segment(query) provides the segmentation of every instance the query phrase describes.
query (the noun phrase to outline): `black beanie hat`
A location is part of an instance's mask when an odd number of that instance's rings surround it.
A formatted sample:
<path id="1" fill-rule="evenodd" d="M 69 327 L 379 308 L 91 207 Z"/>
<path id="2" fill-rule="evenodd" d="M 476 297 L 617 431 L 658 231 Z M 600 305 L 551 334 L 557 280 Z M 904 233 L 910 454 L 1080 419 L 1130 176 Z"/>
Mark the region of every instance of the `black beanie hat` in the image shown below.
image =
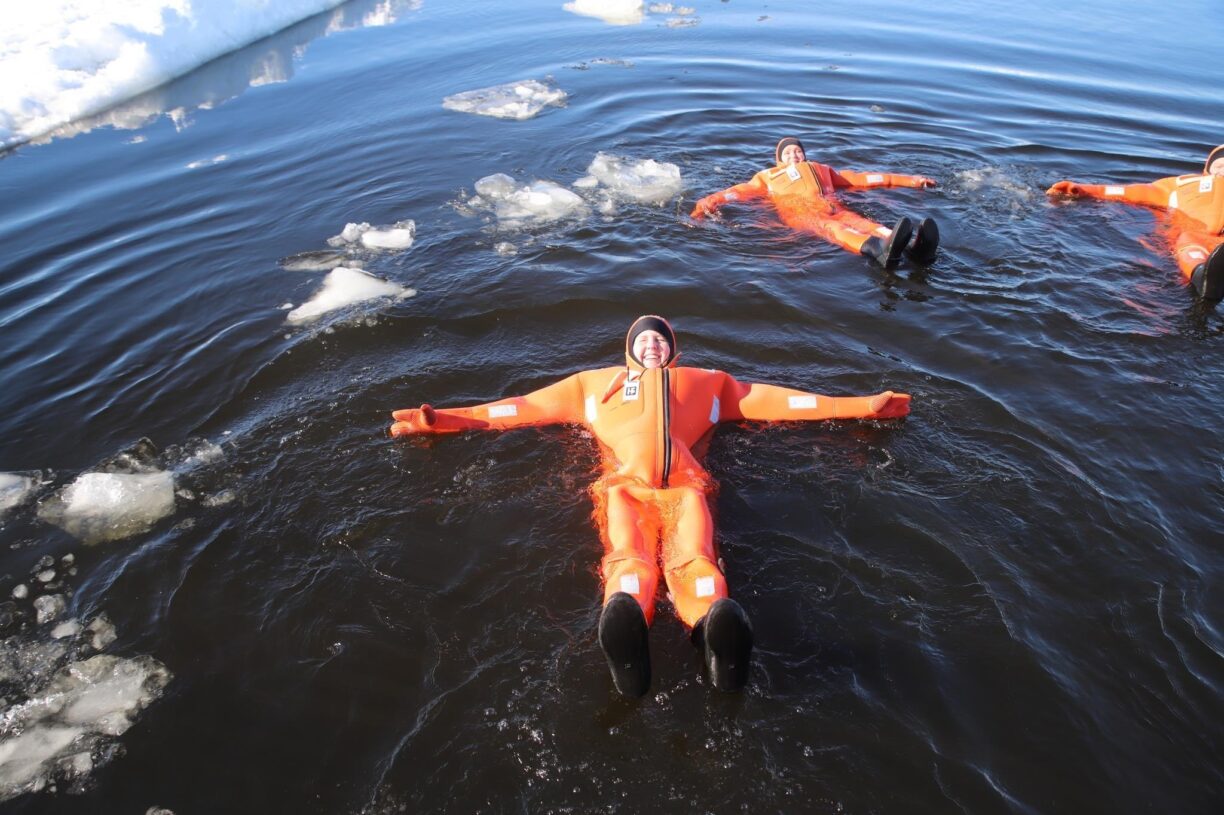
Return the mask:
<path id="1" fill-rule="evenodd" d="M 674 331 L 668 322 L 663 318 L 656 315 L 645 315 L 636 319 L 629 329 L 626 340 L 626 352 L 628 357 L 639 365 L 643 365 L 642 361 L 634 354 L 633 347 L 637 336 L 647 331 L 655 331 L 663 335 L 667 340 L 670 346 L 668 358 L 662 363 L 665 368 L 676 356 L 677 352 L 676 341 Z"/>
<path id="2" fill-rule="evenodd" d="M 1208 174 L 1210 171 L 1210 167 L 1213 161 L 1224 156 L 1224 145 L 1220 145 L 1213 149 L 1208 155 L 1204 167 L 1204 174 Z"/>
<path id="3" fill-rule="evenodd" d="M 794 137 L 783 137 L 778 143 L 775 149 L 775 160 L 776 164 L 782 164 L 782 153 L 785 148 L 790 145 L 796 145 L 803 149 L 803 146 L 799 139 Z"/>

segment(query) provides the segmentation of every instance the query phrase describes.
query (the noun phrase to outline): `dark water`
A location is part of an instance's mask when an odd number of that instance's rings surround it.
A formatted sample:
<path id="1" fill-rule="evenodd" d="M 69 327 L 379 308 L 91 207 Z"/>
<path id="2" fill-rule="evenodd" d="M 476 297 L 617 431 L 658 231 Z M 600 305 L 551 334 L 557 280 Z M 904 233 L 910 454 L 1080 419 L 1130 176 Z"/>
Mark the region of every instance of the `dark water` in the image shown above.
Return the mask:
<path id="1" fill-rule="evenodd" d="M 698 25 L 670 28 L 663 13 L 624 27 L 565 12 L 559 2 L 420 4 L 389 25 L 313 40 L 286 83 L 258 86 L 175 124 L 164 116 L 136 131 L 104 129 L 11 152 L 0 163 L 0 471 L 41 471 L 46 484 L 0 526 L 4 598 L 46 556 L 75 555 L 66 614 L 84 620 L 104 610 L 120 635 L 108 653 L 156 658 L 175 678 L 116 743 L 121 754 L 82 780 L 0 803 L 7 813 L 422 812 L 1208 813 L 1224 811 L 1224 606 L 1222 317 L 1182 286 L 1150 211 L 1089 203 L 1050 206 L 1041 191 L 1058 178 L 1131 183 L 1195 170 L 1221 140 L 1224 12 L 1215 2 L 976 4 L 694 2 Z M 721 428 L 706 461 L 722 485 L 714 507 L 731 589 L 755 620 L 759 647 L 746 693 L 724 697 L 700 679 L 696 654 L 665 606 L 653 631 L 654 693 L 638 703 L 615 696 L 595 641 L 599 553 L 585 490 L 598 465 L 590 438 L 566 428 L 391 443 L 384 432 L 392 408 L 487 401 L 617 360 L 625 326 L 644 311 L 672 316 L 687 363 L 825 393 L 911 392 L 914 412 L 905 422 Z M 765 167 L 778 135 L 803 135 L 811 157 L 839 167 L 925 173 L 939 189 L 860 192 L 853 206 L 878 220 L 928 213 L 941 223 L 945 247 L 934 267 L 883 272 L 840 250 L 790 234 L 762 213 L 695 227 L 685 216 L 695 199 Z M 572 184 L 599 151 L 679 165 L 687 191 L 663 207 L 641 204 L 508 234 L 455 208 L 491 172 Z M 88 547 L 37 515 L 58 489 L 145 436 L 164 451 L 157 461 L 180 472 L 175 511 L 146 533 Z M 338 312 L 307 328 L 286 327 L 283 305 L 309 299 L 324 274 L 281 269 L 281 257 L 320 248 L 349 221 L 385 224 L 411 218 L 419 231 L 412 249 L 370 257 L 365 268 L 420 292 L 413 298 Z M 446 94 L 547 75 L 569 94 L 568 105 L 523 122 L 444 111 Z M 187 78 L 189 93 L 227 90 L 232 65 Z M 205 441 L 224 455 L 188 468 L 183 459 Z M 47 639 L 29 622 L 8 635 Z"/>

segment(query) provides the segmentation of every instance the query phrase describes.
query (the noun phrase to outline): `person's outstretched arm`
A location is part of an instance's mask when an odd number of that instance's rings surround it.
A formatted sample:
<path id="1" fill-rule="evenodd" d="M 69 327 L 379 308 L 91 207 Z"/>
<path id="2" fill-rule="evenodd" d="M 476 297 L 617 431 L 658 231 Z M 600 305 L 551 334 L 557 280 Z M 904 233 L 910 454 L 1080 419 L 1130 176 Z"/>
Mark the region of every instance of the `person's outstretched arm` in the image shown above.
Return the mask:
<path id="1" fill-rule="evenodd" d="M 436 408 L 426 405 L 416 408 L 393 411 L 392 415 L 395 421 L 390 427 L 390 436 L 397 437 L 418 434 L 433 434 L 454 433 L 469 430 L 501 430 L 520 427 L 565 423 L 582 423 L 584 415 L 584 401 L 579 375 L 575 375 L 524 396 L 512 397 L 476 406 L 456 408 Z"/>
<path id="2" fill-rule="evenodd" d="M 754 383 L 741 383 L 727 375 L 720 402 L 719 419 L 723 421 L 748 420 L 775 421 L 807 421 L 833 419 L 882 419 L 903 417 L 909 414 L 911 397 L 907 394 L 888 391 L 868 396 L 831 397 L 773 385 Z"/>
<path id="3" fill-rule="evenodd" d="M 889 173 L 859 172 L 842 170 L 834 170 L 830 168 L 835 188 L 901 187 L 906 188 L 929 188 L 937 186 L 933 179 L 924 176 Z"/>
<path id="4" fill-rule="evenodd" d="M 1059 181 L 1046 190 L 1047 196 L 1083 197 L 1104 200 L 1116 200 L 1159 208 L 1166 208 L 1176 178 L 1169 178 L 1142 184 L 1120 185 L 1091 184 L 1066 180 Z"/>
<path id="5" fill-rule="evenodd" d="M 763 179 L 762 174 L 758 173 L 750 181 L 735 185 L 720 192 L 711 194 L 697 201 L 689 217 L 700 219 L 713 214 L 726 203 L 738 200 L 750 200 L 762 198 L 768 195 L 768 188 Z"/>

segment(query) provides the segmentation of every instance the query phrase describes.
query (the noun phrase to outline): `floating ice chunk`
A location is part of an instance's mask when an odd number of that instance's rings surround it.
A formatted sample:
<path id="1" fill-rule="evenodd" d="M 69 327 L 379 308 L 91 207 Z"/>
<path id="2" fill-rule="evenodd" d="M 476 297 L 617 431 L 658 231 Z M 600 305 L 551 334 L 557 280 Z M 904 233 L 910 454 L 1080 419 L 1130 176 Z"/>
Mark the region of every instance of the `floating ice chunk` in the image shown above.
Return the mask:
<path id="1" fill-rule="evenodd" d="M 24 502 L 31 494 L 38 483 L 36 479 L 31 476 L 18 473 L 2 472 L 0 476 L 0 518 L 9 510 Z"/>
<path id="2" fill-rule="evenodd" d="M 115 641 L 117 634 L 114 626 L 104 612 L 95 617 L 87 626 L 87 630 L 91 633 L 90 644 L 95 650 L 102 651 Z"/>
<path id="3" fill-rule="evenodd" d="M 51 632 L 52 639 L 62 639 L 68 637 L 73 637 L 80 633 L 82 627 L 79 621 L 72 619 L 63 622 L 54 627 Z"/>
<path id="4" fill-rule="evenodd" d="M 594 175 L 586 175 L 572 183 L 572 187 L 579 189 L 592 189 L 598 186 L 599 181 Z"/>
<path id="5" fill-rule="evenodd" d="M 64 612 L 66 605 L 63 595 L 43 595 L 34 600 L 37 623 L 41 625 L 56 619 Z"/>
<path id="6" fill-rule="evenodd" d="M 26 599 L 29 595 L 29 588 L 24 584 L 18 584 L 13 589 L 11 595 L 14 599 L 21 600 Z"/>
<path id="7" fill-rule="evenodd" d="M 95 543 L 120 539 L 147 531 L 160 519 L 172 513 L 175 507 L 173 475 L 165 470 L 141 473 L 113 473 L 95 472 L 83 474 L 39 510 L 42 519 L 58 526 L 86 543 Z"/>
<path id="8" fill-rule="evenodd" d="M 505 174 L 498 174 L 480 179 L 475 186 L 480 195 L 468 203 L 474 208 L 492 210 L 502 228 L 514 229 L 551 222 L 573 216 L 584 216 L 590 213 L 586 203 L 580 196 L 553 182 L 540 180 L 521 185 Z"/>
<path id="9" fill-rule="evenodd" d="M 99 655 L 63 667 L 45 687 L 27 687 L 28 701 L 4 711 L 5 732 L 18 734 L 0 741 L 0 802 L 25 792 L 42 789 L 58 775 L 82 774 L 93 769 L 94 762 L 90 755 L 106 755 L 105 743 L 129 729 L 135 715 L 158 697 L 172 676 L 158 661 L 146 656 L 127 659 Z"/>
<path id="10" fill-rule="evenodd" d="M 325 313 L 360 302 L 379 298 L 390 297 L 398 300 L 414 296 L 416 291 L 376 277 L 362 270 L 346 267 L 337 267 L 325 277 L 321 289 L 307 302 L 288 313 L 286 321 L 291 324 L 301 324 L 313 321 Z"/>
<path id="11" fill-rule="evenodd" d="M 339 247 L 356 244 L 372 249 L 407 249 L 413 245 L 416 227 L 414 220 L 405 220 L 386 227 L 373 227 L 368 222 L 348 223 L 340 234 L 327 239 L 328 246 Z M 307 253 L 294 257 L 304 258 L 314 254 L 316 260 L 327 254 L 319 251 L 319 253 Z M 343 263 L 343 255 L 339 259 Z"/>
<path id="12" fill-rule="evenodd" d="M 330 250 L 319 250 L 300 253 L 284 258 L 280 262 L 281 267 L 289 271 L 328 271 L 346 262 L 346 253 L 342 251 Z"/>
<path id="13" fill-rule="evenodd" d="M 535 116 L 546 106 L 562 106 L 568 97 L 565 91 L 534 79 L 458 93 L 444 98 L 442 107 L 451 110 L 508 119 L 524 120 Z"/>
<path id="14" fill-rule="evenodd" d="M 564 4 L 562 9 L 579 15 L 595 17 L 611 25 L 629 25 L 641 23 L 643 18 L 643 12 L 644 0 L 575 0 Z"/>
<path id="15" fill-rule="evenodd" d="M 662 204 L 678 195 L 684 189 L 678 165 L 662 163 L 649 159 L 634 162 L 609 154 L 598 152 L 588 169 L 588 173 L 617 194 L 638 202 Z"/>
<path id="16" fill-rule="evenodd" d="M 415 232 L 415 222 L 407 221 L 404 225 L 400 225 L 387 229 L 372 229 L 362 234 L 361 239 L 362 244 L 368 248 L 379 249 L 407 249 L 413 245 Z"/>

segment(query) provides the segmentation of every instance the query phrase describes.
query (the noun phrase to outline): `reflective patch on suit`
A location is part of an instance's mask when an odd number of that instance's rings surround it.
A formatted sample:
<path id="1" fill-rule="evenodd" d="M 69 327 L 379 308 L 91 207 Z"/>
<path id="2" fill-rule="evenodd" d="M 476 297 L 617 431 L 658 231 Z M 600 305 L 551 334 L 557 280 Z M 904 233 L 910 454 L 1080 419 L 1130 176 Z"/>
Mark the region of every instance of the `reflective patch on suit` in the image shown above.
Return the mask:
<path id="1" fill-rule="evenodd" d="M 734 192 L 728 192 L 724 194 L 724 201 L 733 201 L 738 199 L 738 194 Z"/>
<path id="2" fill-rule="evenodd" d="M 869 174 L 866 178 L 867 184 L 879 184 L 884 182 L 884 176 L 881 174 Z"/>
<path id="3" fill-rule="evenodd" d="M 718 398 L 714 396 L 712 403 L 710 417 L 710 423 L 715 424 L 719 423 L 720 411 L 720 403 Z"/>
<path id="4" fill-rule="evenodd" d="M 516 405 L 511 404 L 509 405 L 502 405 L 490 407 L 488 411 L 489 418 L 513 417 L 518 415 Z"/>
<path id="5" fill-rule="evenodd" d="M 1201 179 L 1199 186 L 1199 192 L 1211 192 L 1213 188 L 1213 176 L 1209 175 Z"/>
<path id="6" fill-rule="evenodd" d="M 695 584 L 696 597 L 700 598 L 714 595 L 715 591 L 715 579 L 711 576 L 704 576 L 696 579 Z"/>
<path id="7" fill-rule="evenodd" d="M 800 172 L 797 166 L 792 165 L 787 168 L 786 173 L 789 178 L 793 181 L 796 181 L 800 179 Z"/>
<path id="8" fill-rule="evenodd" d="M 803 395 L 799 396 L 788 396 L 788 405 L 791 410 L 814 409 L 817 407 L 817 397 L 814 395 Z"/>
<path id="9" fill-rule="evenodd" d="M 619 590 L 630 594 L 637 595 L 640 591 L 639 577 L 636 574 L 630 573 L 621 576 L 619 580 Z"/>
<path id="10" fill-rule="evenodd" d="M 624 384 L 623 391 L 623 401 L 634 401 L 639 398 L 640 388 L 640 381 L 627 382 Z"/>
<path id="11" fill-rule="evenodd" d="M 594 395 L 588 395 L 585 400 L 585 412 L 586 418 L 589 424 L 593 424 L 597 417 L 597 413 L 596 400 Z"/>
<path id="12" fill-rule="evenodd" d="M 1178 197 L 1177 192 L 1175 189 L 1170 195 L 1168 200 L 1167 207 L 1170 209 L 1178 209 Z"/>
<path id="13" fill-rule="evenodd" d="M 1125 188 L 1123 186 L 1109 185 L 1104 188 L 1104 195 L 1109 196 L 1124 196 L 1125 192 Z"/>

